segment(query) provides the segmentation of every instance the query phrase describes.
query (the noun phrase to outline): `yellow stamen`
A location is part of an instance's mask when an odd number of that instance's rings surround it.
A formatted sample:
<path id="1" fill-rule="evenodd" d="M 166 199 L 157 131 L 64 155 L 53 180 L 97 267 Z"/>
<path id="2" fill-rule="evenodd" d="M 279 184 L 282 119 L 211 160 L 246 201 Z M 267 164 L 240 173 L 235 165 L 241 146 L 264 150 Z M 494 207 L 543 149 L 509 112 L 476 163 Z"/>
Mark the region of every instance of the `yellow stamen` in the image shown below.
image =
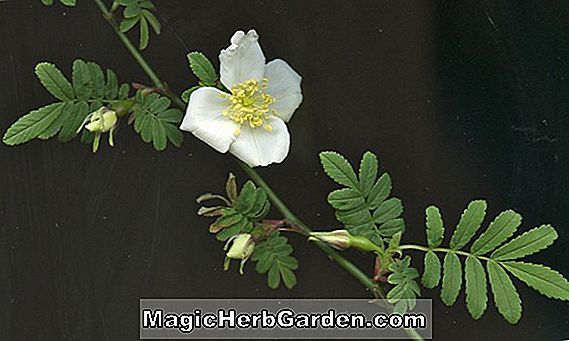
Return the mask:
<path id="1" fill-rule="evenodd" d="M 267 80 L 263 79 L 261 83 L 255 79 L 251 79 L 235 85 L 231 87 L 231 94 L 226 94 L 222 95 L 231 103 L 229 107 L 223 111 L 223 115 L 228 117 L 240 125 L 247 124 L 252 128 L 257 128 L 263 126 L 268 132 L 272 131 L 272 127 L 265 122 L 273 115 L 276 115 L 276 110 L 269 107 L 276 101 L 271 95 L 261 92 L 267 88 Z M 234 133 L 236 137 L 240 134 L 241 129 L 237 128 Z"/>

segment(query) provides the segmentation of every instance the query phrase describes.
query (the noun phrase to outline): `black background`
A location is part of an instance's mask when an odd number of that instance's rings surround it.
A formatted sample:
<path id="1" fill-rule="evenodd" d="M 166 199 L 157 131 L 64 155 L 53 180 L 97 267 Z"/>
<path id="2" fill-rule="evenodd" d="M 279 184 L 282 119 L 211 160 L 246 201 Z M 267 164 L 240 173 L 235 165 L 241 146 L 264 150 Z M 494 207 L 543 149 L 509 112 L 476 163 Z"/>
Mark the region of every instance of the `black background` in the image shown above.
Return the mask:
<path id="1" fill-rule="evenodd" d="M 214 59 L 236 29 L 257 28 L 268 60 L 282 56 L 303 76 L 304 102 L 291 122 L 292 149 L 284 164 L 259 170 L 290 207 L 316 229 L 338 228 L 324 197 L 334 186 L 321 172 L 316 153 L 324 149 L 338 150 L 354 161 L 367 149 L 378 153 L 383 168 L 391 173 L 396 194 L 405 201 L 407 227 L 405 242 L 424 242 L 423 209 L 432 202 L 440 206 L 448 225 L 453 225 L 470 199 L 487 198 L 490 217 L 508 207 L 524 214 L 523 230 L 550 221 L 561 235 L 554 247 L 531 258 L 569 274 L 569 123 L 569 8 L 564 1 L 501 1 L 445 2 L 419 1 L 254 1 L 156 1 L 165 32 L 158 38 L 153 36 L 145 56 L 174 90 L 180 91 L 195 83 L 184 58 L 188 51 L 199 49 Z M 114 150 L 105 146 L 96 155 L 81 143 L 33 142 L 17 147 L 0 146 L 0 340 L 129 340 L 138 338 L 138 298 L 143 297 L 369 297 L 360 284 L 300 238 L 291 237 L 301 264 L 297 288 L 270 290 L 249 264 L 243 277 L 234 268 L 224 273 L 221 245 L 207 232 L 208 220 L 196 216 L 195 196 L 207 191 L 221 191 L 228 171 L 235 171 L 242 183 L 245 178 L 231 157 L 219 154 L 187 134 L 183 148 L 156 153 L 128 128 L 121 127 Z M 149 82 L 89 0 L 80 0 L 78 8 L 44 7 L 38 1 L 10 0 L 0 2 L 0 130 L 4 130 L 22 114 L 52 100 L 36 79 L 32 70 L 39 61 L 53 61 L 69 76 L 72 61 L 76 56 L 115 69 L 122 81 Z M 548 300 L 516 281 L 525 311 L 517 327 L 505 323 L 492 304 L 480 321 L 471 320 L 462 301 L 451 308 L 441 305 L 436 291 L 425 290 L 425 296 L 434 297 L 435 339 L 481 339 L 559 340 L 569 337 L 568 303 Z M 364 269 L 371 270 L 372 259 L 351 251 L 347 254 Z M 421 268 L 419 256 L 413 262 Z"/>

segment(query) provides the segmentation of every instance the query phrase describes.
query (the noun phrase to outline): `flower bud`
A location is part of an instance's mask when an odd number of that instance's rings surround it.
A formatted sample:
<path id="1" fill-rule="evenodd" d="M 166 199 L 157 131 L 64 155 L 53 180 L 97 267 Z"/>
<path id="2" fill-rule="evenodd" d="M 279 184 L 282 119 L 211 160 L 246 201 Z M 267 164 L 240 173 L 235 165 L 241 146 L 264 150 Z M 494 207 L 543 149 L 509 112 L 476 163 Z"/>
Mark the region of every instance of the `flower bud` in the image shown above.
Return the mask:
<path id="1" fill-rule="evenodd" d="M 90 122 L 84 127 L 89 131 L 95 133 L 104 133 L 109 131 L 114 128 L 118 120 L 116 112 L 105 107 L 101 107 L 91 115 Z"/>
<path id="2" fill-rule="evenodd" d="M 353 236 L 346 230 L 333 230 L 335 231 L 319 232 L 311 232 L 308 240 L 313 241 L 321 241 L 327 243 L 334 248 L 340 250 L 344 250 L 348 248 L 354 248 L 364 252 L 378 252 L 383 253 L 382 249 L 367 238 L 362 236 Z"/>
<path id="3" fill-rule="evenodd" d="M 255 246 L 255 242 L 250 234 L 239 234 L 229 239 L 224 249 L 226 250 L 229 248 L 227 252 L 224 265 L 224 269 L 227 270 L 229 266 L 230 259 L 234 259 L 241 260 L 239 273 L 243 274 L 243 268 L 245 263 L 250 257 L 253 254 Z"/>
<path id="4" fill-rule="evenodd" d="M 346 249 L 350 247 L 350 242 L 351 234 L 346 230 L 333 230 L 335 231 L 319 232 L 314 232 L 310 233 L 308 240 L 311 241 L 321 241 L 327 243 L 335 249 L 342 250 Z"/>

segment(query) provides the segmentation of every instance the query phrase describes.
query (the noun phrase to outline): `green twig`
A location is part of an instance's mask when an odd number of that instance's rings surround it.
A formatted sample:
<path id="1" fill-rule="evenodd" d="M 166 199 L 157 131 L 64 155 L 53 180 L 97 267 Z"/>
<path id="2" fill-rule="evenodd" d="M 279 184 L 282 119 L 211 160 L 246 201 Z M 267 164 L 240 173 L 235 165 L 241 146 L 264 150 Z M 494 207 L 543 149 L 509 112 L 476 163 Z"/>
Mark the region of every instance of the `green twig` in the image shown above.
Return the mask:
<path id="1" fill-rule="evenodd" d="M 100 9 L 104 17 L 113 29 L 115 33 L 139 65 L 148 76 L 155 86 L 164 92 L 164 94 L 172 100 L 176 106 L 183 110 L 187 107 L 179 97 L 169 90 L 168 86 L 161 80 L 152 68 L 146 61 L 129 39 L 121 30 L 112 13 L 101 0 L 94 0 L 94 1 Z"/>
<path id="2" fill-rule="evenodd" d="M 313 231 L 303 222 L 299 219 L 277 195 L 258 173 L 253 169 L 241 161 L 237 161 L 241 167 L 255 183 L 264 189 L 274 206 L 282 213 L 284 218 L 290 221 L 308 234 Z M 385 297 L 381 288 L 370 278 L 352 263 L 339 254 L 338 252 L 326 244 L 321 242 L 316 242 L 315 244 L 341 266 L 370 290 L 381 297 Z"/>

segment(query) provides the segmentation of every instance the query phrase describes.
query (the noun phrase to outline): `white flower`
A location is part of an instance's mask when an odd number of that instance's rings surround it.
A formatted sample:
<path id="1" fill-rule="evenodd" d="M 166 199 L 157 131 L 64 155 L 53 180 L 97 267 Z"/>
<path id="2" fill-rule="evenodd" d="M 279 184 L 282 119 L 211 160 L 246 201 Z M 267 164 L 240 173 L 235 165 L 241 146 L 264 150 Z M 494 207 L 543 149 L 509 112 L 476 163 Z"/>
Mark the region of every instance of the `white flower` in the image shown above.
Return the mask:
<path id="1" fill-rule="evenodd" d="M 282 162 L 289 152 L 290 137 L 286 124 L 302 101 L 300 84 L 301 78 L 284 60 L 276 59 L 266 64 L 266 60 L 258 41 L 258 34 L 252 29 L 246 34 L 242 31 L 237 31 L 230 40 L 231 45 L 220 52 L 220 81 L 231 93 L 226 93 L 212 87 L 202 87 L 192 93 L 186 114 L 180 128 L 190 132 L 221 153 L 230 152 L 252 167 Z"/>

